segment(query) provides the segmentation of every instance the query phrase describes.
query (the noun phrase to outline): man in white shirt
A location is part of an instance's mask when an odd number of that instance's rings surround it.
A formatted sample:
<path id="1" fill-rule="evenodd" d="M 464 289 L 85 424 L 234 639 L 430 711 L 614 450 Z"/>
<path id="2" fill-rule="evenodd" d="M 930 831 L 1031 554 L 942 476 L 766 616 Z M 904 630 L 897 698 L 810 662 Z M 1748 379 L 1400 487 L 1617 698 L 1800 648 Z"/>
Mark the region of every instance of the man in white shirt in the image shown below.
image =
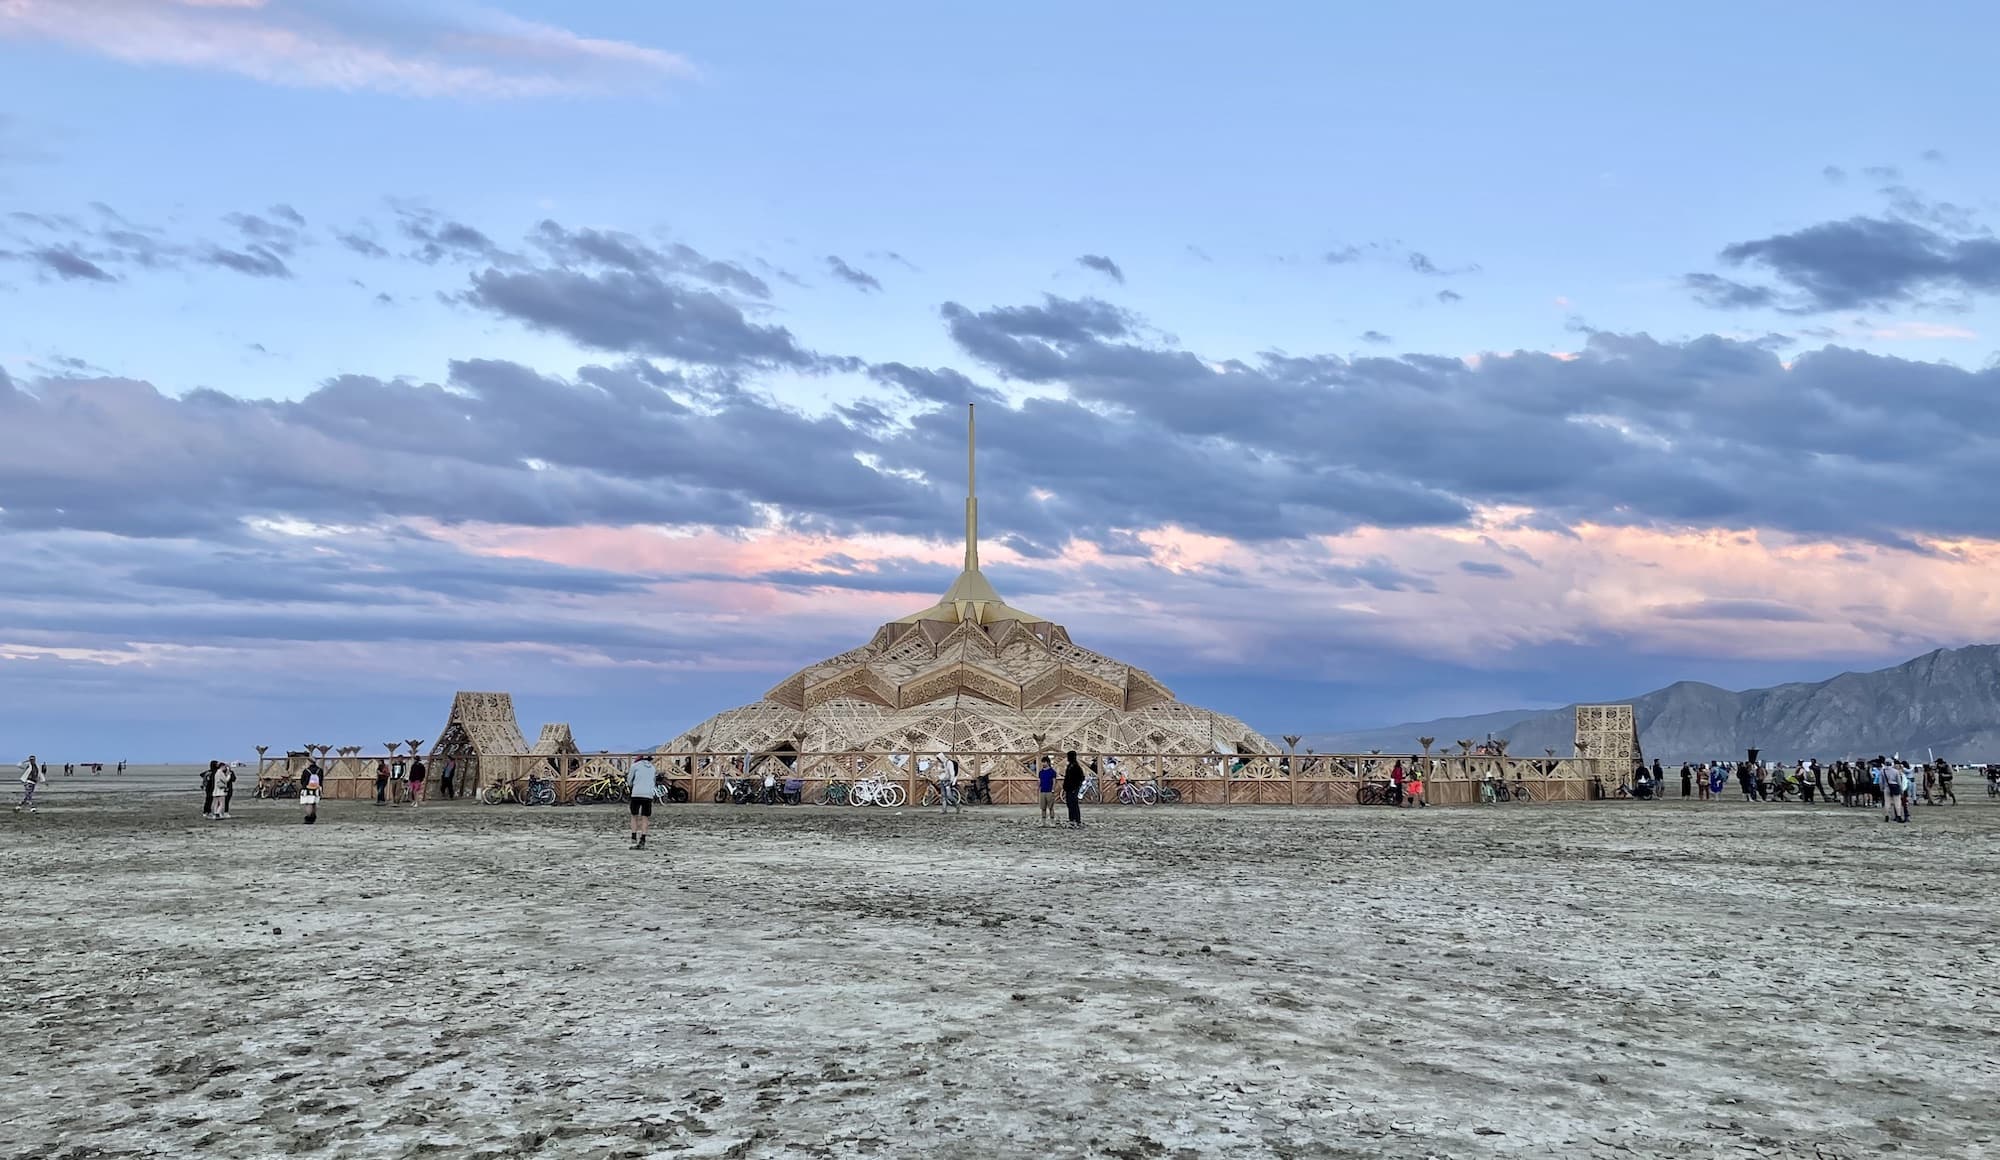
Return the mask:
<path id="1" fill-rule="evenodd" d="M 642 756 L 634 761 L 628 774 L 628 800 L 630 812 L 631 849 L 644 848 L 648 836 L 653 805 L 658 791 L 657 770 L 649 759 Z"/>

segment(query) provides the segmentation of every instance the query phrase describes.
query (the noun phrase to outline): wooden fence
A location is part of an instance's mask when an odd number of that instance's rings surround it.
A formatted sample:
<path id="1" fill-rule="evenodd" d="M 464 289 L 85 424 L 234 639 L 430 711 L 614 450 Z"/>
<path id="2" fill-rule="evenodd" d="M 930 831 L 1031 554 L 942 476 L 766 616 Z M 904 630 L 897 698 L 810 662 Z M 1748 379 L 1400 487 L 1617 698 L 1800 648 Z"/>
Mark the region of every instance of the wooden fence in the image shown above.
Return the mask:
<path id="1" fill-rule="evenodd" d="M 803 803 L 823 802 L 828 783 L 875 778 L 901 785 L 909 805 L 920 804 L 938 772 L 936 757 L 903 753 L 780 754 L 636 753 L 482 755 L 455 787 L 458 797 L 474 797 L 490 786 L 509 783 L 524 789 L 530 777 L 555 781 L 558 803 L 572 803 L 580 790 L 607 776 L 622 781 L 632 762 L 642 756 L 653 760 L 661 779 L 696 802 L 726 801 L 728 780 L 748 778 L 761 788 L 767 774 L 778 788 L 794 783 Z M 1342 806 L 1359 804 L 1364 785 L 1388 783 L 1396 755 L 1216 755 L 1096 754 L 1082 757 L 1097 764 L 1096 785 L 1085 801 L 1095 804 L 1117 804 L 1121 775 L 1133 783 L 1171 789 L 1182 805 Z M 1472 804 L 1491 797 L 1494 784 L 1525 790 L 1531 801 L 1582 801 L 1604 796 L 1598 759 L 1434 755 L 1399 760 L 1424 776 L 1427 800 L 1436 805 Z M 988 776 L 994 804 L 1028 805 L 1038 801 L 1037 754 L 954 754 L 961 793 L 979 776 Z M 327 798 L 372 799 L 377 762 L 385 761 L 400 772 L 410 758 L 353 755 L 321 758 Z M 297 779 L 311 757 L 297 754 L 260 760 L 259 783 Z M 426 758 L 430 799 L 440 797 L 443 759 Z M 407 797 L 405 780 L 394 782 L 400 797 Z"/>

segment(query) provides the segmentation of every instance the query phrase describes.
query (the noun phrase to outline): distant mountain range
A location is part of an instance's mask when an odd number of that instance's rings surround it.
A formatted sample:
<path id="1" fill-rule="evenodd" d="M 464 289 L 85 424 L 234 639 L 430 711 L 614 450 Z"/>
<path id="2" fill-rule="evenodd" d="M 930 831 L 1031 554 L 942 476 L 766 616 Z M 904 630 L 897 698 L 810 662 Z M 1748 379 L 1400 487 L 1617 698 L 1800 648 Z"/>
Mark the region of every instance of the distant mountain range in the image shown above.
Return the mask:
<path id="1" fill-rule="evenodd" d="M 1698 682 L 1680 682 L 1635 698 L 1606 697 L 1601 703 L 1633 703 L 1644 754 L 1673 763 L 1689 759 L 1739 757 L 1754 745 L 1763 757 L 1784 760 L 1890 754 L 1923 757 L 1932 752 L 1959 761 L 2000 761 L 2000 644 L 1937 650 L 1890 668 L 1864 673 L 1848 672 L 1824 681 L 1734 692 Z M 1552 748 L 1559 756 L 1573 753 L 1574 705 L 1555 710 L 1520 710 L 1405 724 L 1382 729 L 1310 735 L 1300 743 L 1323 752 L 1415 752 L 1419 735 L 1435 737 L 1441 749 L 1461 739 L 1507 738 L 1512 754 L 1531 756 Z"/>

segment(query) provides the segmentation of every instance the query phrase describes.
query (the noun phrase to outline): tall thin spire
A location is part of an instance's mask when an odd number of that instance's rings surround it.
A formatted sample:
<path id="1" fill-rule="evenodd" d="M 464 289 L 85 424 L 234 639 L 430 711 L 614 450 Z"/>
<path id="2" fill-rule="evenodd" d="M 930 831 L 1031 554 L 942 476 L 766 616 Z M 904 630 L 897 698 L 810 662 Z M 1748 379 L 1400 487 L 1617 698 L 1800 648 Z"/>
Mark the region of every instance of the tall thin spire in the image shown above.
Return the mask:
<path id="1" fill-rule="evenodd" d="M 969 572 L 979 571 L 977 544 L 976 448 L 976 405 L 968 402 L 968 490 L 966 502 L 966 544 L 964 569 Z"/>

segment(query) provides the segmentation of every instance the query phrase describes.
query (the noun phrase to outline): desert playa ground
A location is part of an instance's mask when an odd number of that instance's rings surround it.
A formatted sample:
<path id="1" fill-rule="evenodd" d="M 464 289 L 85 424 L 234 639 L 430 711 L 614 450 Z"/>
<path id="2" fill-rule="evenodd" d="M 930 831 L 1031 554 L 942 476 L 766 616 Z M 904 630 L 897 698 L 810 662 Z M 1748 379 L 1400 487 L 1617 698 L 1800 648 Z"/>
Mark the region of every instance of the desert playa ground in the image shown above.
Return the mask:
<path id="1" fill-rule="evenodd" d="M 2000 1155 L 2000 812 L 1982 799 L 1893 827 L 1858 809 L 1665 803 L 1316 812 L 1279 809 L 1097 809 L 1084 833 L 1039 829 L 1032 810 L 917 811 L 699 806 L 662 809 L 651 850 L 627 850 L 614 809 L 332 804 L 322 826 L 301 827 L 296 805 L 239 801 L 233 822 L 203 823 L 187 770 L 161 778 L 54 780 L 37 816 L 0 812 L 0 1157 L 879 1156 L 1315 1157 Z"/>

